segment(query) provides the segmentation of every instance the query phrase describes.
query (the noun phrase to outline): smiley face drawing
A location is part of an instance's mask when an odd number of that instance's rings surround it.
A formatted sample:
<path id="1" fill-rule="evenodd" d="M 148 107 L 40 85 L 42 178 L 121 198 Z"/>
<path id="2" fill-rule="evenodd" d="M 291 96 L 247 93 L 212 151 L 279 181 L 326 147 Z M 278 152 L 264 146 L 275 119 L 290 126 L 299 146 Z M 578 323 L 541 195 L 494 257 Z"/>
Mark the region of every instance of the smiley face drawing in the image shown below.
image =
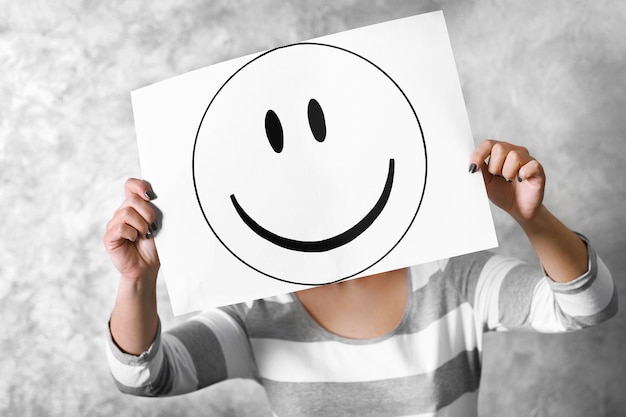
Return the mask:
<path id="1" fill-rule="evenodd" d="M 406 235 L 418 213 L 425 192 L 427 172 L 426 145 L 419 119 L 407 96 L 397 83 L 376 64 L 356 53 L 340 47 L 318 43 L 298 43 L 277 48 L 256 56 L 232 74 L 212 97 L 200 122 L 194 144 L 192 166 L 194 186 L 199 207 L 208 226 L 218 240 L 236 259 L 267 277 L 286 282 L 307 285 L 323 285 L 360 275 L 386 257 Z"/>

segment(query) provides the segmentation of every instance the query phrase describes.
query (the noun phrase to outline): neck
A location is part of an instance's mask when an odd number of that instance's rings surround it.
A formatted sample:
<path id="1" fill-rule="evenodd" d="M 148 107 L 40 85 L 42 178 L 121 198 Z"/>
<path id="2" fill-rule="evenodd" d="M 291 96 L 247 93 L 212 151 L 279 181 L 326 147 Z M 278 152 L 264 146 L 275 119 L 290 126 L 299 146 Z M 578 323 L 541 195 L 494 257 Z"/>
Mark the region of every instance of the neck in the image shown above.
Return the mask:
<path id="1" fill-rule="evenodd" d="M 407 269 L 400 269 L 297 292 L 297 296 L 307 311 L 318 324 L 327 330 L 340 336 L 356 339 L 367 339 L 381 336 L 393 330 L 401 321 L 406 304 L 408 288 L 407 283 Z"/>

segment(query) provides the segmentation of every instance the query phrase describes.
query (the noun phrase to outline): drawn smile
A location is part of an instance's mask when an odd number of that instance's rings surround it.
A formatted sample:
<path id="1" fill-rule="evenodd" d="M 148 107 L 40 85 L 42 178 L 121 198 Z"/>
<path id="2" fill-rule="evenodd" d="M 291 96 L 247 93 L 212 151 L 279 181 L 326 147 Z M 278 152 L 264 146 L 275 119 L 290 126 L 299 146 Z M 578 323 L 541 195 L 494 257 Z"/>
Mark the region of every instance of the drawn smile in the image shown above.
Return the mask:
<path id="1" fill-rule="evenodd" d="M 326 239 L 315 241 L 304 241 L 287 238 L 276 234 L 268 230 L 260 225 L 248 215 L 238 202 L 234 194 L 230 196 L 233 206 L 245 224 L 253 231 L 261 237 L 270 242 L 278 246 L 295 251 L 306 252 L 323 252 L 331 250 L 347 244 L 356 238 L 371 226 L 383 210 L 389 199 L 393 183 L 395 160 L 390 158 L 387 178 L 384 188 L 378 200 L 371 210 L 367 213 L 363 219 L 347 230 L 335 236 Z"/>

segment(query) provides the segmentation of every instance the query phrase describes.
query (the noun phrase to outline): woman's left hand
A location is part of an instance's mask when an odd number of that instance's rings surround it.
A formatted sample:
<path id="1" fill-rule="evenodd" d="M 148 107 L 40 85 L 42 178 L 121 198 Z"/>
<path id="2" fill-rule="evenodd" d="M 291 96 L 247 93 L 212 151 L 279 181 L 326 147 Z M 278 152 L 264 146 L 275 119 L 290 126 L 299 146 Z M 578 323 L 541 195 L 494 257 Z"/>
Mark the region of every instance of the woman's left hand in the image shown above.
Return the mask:
<path id="1" fill-rule="evenodd" d="M 474 172 L 479 169 L 482 171 L 489 199 L 497 206 L 505 211 L 518 221 L 526 222 L 532 220 L 542 206 L 545 184 L 545 174 L 542 166 L 535 158 L 531 156 L 526 148 L 505 142 L 490 140 L 485 140 L 476 147 L 470 158 L 470 172 Z"/>

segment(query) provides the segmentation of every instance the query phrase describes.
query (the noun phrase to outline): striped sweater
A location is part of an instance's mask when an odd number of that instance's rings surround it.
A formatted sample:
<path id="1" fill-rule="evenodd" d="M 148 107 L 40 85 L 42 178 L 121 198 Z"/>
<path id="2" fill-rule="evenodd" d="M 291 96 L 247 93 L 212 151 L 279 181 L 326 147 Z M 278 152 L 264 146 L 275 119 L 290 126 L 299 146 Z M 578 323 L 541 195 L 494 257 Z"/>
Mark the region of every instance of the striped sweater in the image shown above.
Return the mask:
<path id="1" fill-rule="evenodd" d="M 476 416 L 481 369 L 482 334 L 491 330 L 527 329 L 543 332 L 564 332 L 597 324 L 613 316 L 617 310 L 617 293 L 608 269 L 589 246 L 589 271 L 576 280 L 563 284 L 556 283 L 546 277 L 541 269 L 487 252 L 471 254 L 409 268 L 408 281 L 409 295 L 401 322 L 392 332 L 374 339 L 357 340 L 341 337 L 324 330 L 307 312 L 293 293 L 203 312 L 181 325 L 161 334 L 160 327 L 156 339 L 148 350 L 139 356 L 124 354 L 116 345 L 108 332 L 107 354 L 111 372 L 120 390 L 135 395 L 154 396 L 183 394 L 229 378 L 254 378 L 264 386 L 275 416 Z"/>

